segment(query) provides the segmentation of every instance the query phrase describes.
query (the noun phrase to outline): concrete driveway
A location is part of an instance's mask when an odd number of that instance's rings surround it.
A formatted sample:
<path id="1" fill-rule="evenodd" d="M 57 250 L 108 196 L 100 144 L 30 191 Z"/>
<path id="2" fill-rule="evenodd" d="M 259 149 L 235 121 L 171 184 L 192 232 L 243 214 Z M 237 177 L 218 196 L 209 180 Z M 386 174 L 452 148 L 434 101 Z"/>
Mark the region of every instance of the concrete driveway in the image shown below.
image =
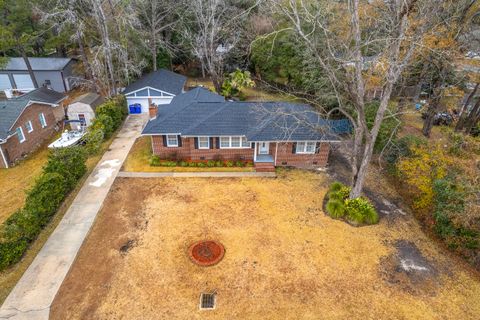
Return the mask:
<path id="1" fill-rule="evenodd" d="M 140 134 L 147 119 L 147 115 L 137 115 L 128 117 L 108 150 L 88 178 L 71 205 L 62 220 L 5 301 L 0 310 L 0 319 L 48 319 L 51 304 L 59 288 L 71 266 L 103 203 L 120 168 L 135 140 Z"/>

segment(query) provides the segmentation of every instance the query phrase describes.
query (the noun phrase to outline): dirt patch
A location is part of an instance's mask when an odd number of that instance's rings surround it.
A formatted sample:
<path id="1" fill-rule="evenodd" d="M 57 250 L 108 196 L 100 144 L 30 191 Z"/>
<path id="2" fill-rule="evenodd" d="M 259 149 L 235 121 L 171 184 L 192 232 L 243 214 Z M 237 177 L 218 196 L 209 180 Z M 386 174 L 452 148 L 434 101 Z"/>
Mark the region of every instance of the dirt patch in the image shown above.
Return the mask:
<path id="1" fill-rule="evenodd" d="M 388 256 L 382 259 L 382 263 L 380 264 L 384 279 L 389 283 L 402 289 L 411 294 L 419 295 L 420 294 L 434 295 L 436 291 L 441 285 L 438 277 L 439 273 L 433 262 L 425 257 L 414 243 L 406 240 L 399 240 L 394 243 L 395 252 Z"/>
<path id="2" fill-rule="evenodd" d="M 330 179 L 324 174 L 286 169 L 275 179 L 244 178 L 238 179 L 167 178 L 163 179 L 117 179 L 107 200 L 53 304 L 51 319 L 318 319 L 320 314 L 323 319 L 477 319 L 480 312 L 480 283 L 464 264 L 452 259 L 425 236 L 413 218 L 397 219 L 395 224 L 389 225 L 384 218 L 379 224 L 365 228 L 355 228 L 325 216 L 321 210 L 323 198 Z M 433 294 L 417 294 L 386 281 L 380 270 L 385 259 L 399 252 L 395 244 L 400 239 L 411 241 L 436 271 L 435 280 L 438 284 Z M 220 241 L 228 251 L 220 263 L 207 268 L 192 264 L 185 249 L 205 236 Z M 199 310 L 199 297 L 202 292 L 216 292 L 216 309 L 209 311 Z M 452 275 L 446 275 L 438 265 L 454 265 Z M 125 255 L 119 250 L 129 240 L 136 240 Z M 413 288 L 429 285 L 419 281 Z"/>

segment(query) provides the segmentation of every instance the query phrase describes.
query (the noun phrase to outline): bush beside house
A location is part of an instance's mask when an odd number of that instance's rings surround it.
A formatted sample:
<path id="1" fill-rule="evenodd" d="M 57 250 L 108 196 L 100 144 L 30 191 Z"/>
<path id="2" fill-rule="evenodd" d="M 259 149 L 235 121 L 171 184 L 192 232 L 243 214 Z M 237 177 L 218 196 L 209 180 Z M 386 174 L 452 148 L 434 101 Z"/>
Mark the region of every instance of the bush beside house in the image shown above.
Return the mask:
<path id="1" fill-rule="evenodd" d="M 96 154 L 100 150 L 102 141 L 111 136 L 121 125 L 127 114 L 126 104 L 123 95 L 107 101 L 96 109 L 96 118 L 89 128 L 85 138 L 85 147 L 77 146 L 52 150 L 40 176 L 32 188 L 28 191 L 24 207 L 13 214 L 0 226 L 0 271 L 19 261 L 27 249 L 30 243 L 36 239 L 42 229 L 48 224 L 59 208 L 64 199 L 75 187 L 80 179 L 87 171 L 86 162 L 88 154 Z"/>

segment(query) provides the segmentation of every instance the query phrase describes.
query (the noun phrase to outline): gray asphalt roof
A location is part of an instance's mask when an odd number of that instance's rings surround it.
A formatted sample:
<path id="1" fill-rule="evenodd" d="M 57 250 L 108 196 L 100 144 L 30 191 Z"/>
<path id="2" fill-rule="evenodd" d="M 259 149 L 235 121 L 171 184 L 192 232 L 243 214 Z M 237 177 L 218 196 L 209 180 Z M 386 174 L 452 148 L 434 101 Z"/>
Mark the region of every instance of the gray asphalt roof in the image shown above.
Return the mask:
<path id="1" fill-rule="evenodd" d="M 53 57 L 40 58 L 34 57 L 36 58 L 29 58 L 29 61 L 33 70 L 36 71 L 48 71 L 63 70 L 68 63 L 73 59 L 69 58 L 51 58 Z M 10 58 L 3 70 L 7 70 L 26 71 L 28 70 L 24 60 L 22 57 L 13 57 L 15 58 Z"/>
<path id="2" fill-rule="evenodd" d="M 157 71 L 147 74 L 143 76 L 139 79 L 125 88 L 123 94 L 127 94 L 133 91 L 136 91 L 143 88 L 148 87 L 154 88 L 169 93 L 177 95 L 181 94 L 187 79 L 185 76 L 163 69 Z"/>
<path id="3" fill-rule="evenodd" d="M 79 102 L 90 105 L 94 110 L 96 106 L 97 106 L 104 102 L 104 98 L 98 94 L 93 92 L 89 92 L 82 95 L 76 98 L 75 100 L 71 102 L 72 104 L 78 102 Z"/>
<path id="4" fill-rule="evenodd" d="M 0 101 L 0 139 L 4 139 L 7 138 L 10 129 L 30 101 L 42 102 L 50 104 L 58 104 L 61 100 L 65 98 L 65 94 L 54 91 L 44 87 L 32 91 L 17 98 Z"/>
<path id="5" fill-rule="evenodd" d="M 0 139 L 4 140 L 7 138 L 9 131 L 11 127 L 15 122 L 18 117 L 23 111 L 25 107 L 29 101 L 20 99 L 14 99 L 10 100 L 6 100 L 0 101 Z"/>
<path id="6" fill-rule="evenodd" d="M 30 101 L 44 102 L 46 103 L 53 104 L 57 104 L 67 96 L 63 93 L 62 93 L 49 89 L 45 87 L 41 87 L 39 88 L 31 91 L 15 99 L 26 99 Z"/>
<path id="7" fill-rule="evenodd" d="M 149 121 L 144 129 L 142 134 L 159 134 L 178 133 L 185 136 L 222 136 L 237 135 L 246 136 L 248 141 L 297 141 L 320 140 L 338 140 L 331 129 L 334 122 L 324 120 L 308 105 L 283 102 L 242 102 L 226 101 L 221 97 L 202 88 L 197 88 L 174 98 L 170 105 L 163 105 L 159 107 L 156 119 Z"/>

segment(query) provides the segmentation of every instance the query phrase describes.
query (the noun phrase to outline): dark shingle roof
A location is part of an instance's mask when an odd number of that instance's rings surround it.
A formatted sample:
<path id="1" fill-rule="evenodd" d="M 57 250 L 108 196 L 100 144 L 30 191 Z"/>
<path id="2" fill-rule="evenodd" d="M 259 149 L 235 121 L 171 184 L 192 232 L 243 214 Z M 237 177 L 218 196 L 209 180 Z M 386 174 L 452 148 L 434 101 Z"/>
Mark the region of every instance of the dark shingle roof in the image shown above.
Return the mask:
<path id="1" fill-rule="evenodd" d="M 142 134 L 180 134 L 186 136 L 220 136 L 237 135 L 246 136 L 248 141 L 296 141 L 319 140 L 337 140 L 332 129 L 336 122 L 324 120 L 308 105 L 283 102 L 240 102 L 226 101 L 221 97 L 202 88 L 198 88 L 175 97 L 169 105 L 161 105 L 158 110 L 157 118 L 148 122 Z"/>
<path id="2" fill-rule="evenodd" d="M 42 102 L 50 104 L 57 104 L 65 98 L 67 96 L 63 93 L 61 93 L 45 87 L 41 87 L 39 88 L 31 91 L 15 99 L 22 99 L 32 101 Z"/>
<path id="3" fill-rule="evenodd" d="M 146 87 L 150 87 L 156 89 L 169 93 L 176 95 L 181 94 L 187 79 L 185 76 L 163 69 L 162 69 L 143 76 L 139 79 L 125 88 L 123 94 L 127 94 L 131 92 L 139 90 Z"/>
<path id="4" fill-rule="evenodd" d="M 0 139 L 4 140 L 8 137 L 10 129 L 22 112 L 29 101 L 20 99 L 14 99 L 8 100 L 0 101 Z"/>
<path id="5" fill-rule="evenodd" d="M 45 103 L 55 105 L 65 98 L 65 94 L 54 91 L 44 87 L 41 87 L 17 98 L 0 101 L 0 139 L 4 139 L 8 137 L 9 131 L 30 101 Z"/>
<path id="6" fill-rule="evenodd" d="M 31 66 L 34 71 L 56 71 L 63 70 L 68 63 L 73 59 L 69 58 L 50 58 L 28 58 Z M 7 70 L 28 71 L 27 67 L 23 58 L 19 57 L 10 58 L 3 70 Z"/>

